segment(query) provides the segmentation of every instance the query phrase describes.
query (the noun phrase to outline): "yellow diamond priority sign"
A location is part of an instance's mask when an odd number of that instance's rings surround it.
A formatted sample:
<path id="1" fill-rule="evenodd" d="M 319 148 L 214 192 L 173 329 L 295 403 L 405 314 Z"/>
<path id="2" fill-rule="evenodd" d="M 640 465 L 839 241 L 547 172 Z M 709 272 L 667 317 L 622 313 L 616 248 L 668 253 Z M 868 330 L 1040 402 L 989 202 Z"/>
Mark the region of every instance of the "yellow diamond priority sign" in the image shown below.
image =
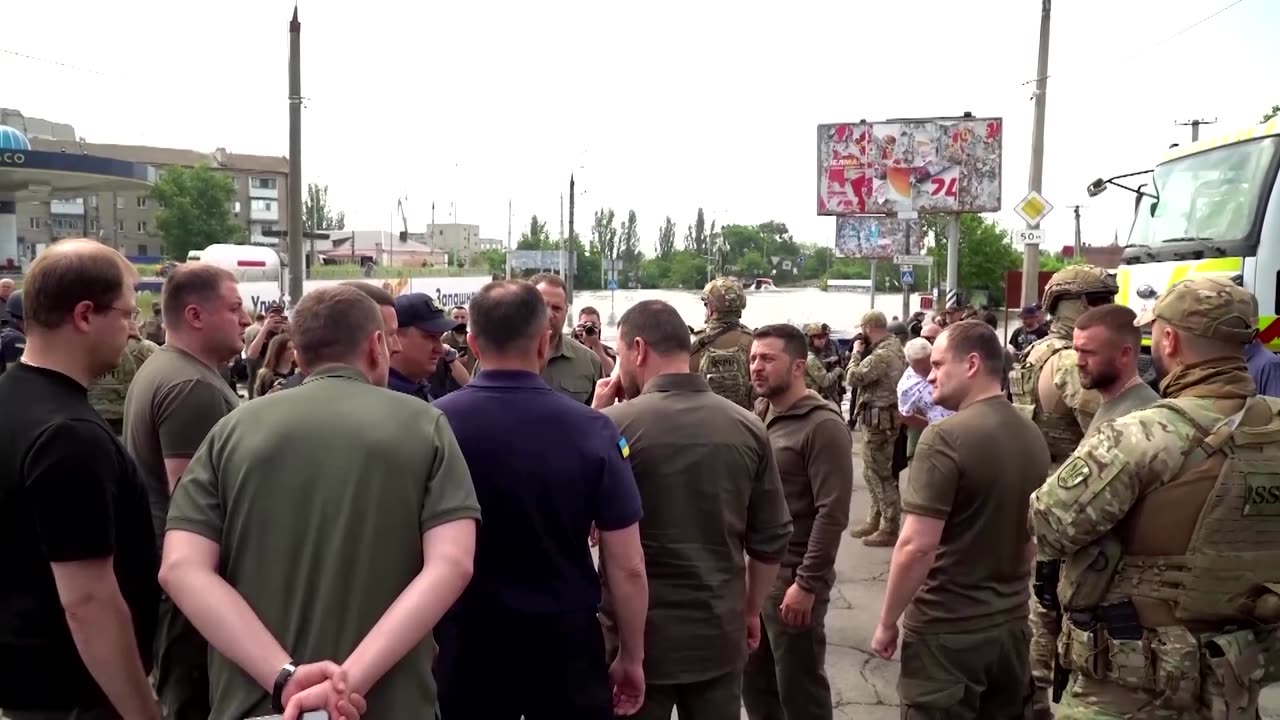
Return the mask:
<path id="1" fill-rule="evenodd" d="M 1030 225 L 1038 225 L 1052 210 L 1054 206 L 1039 193 L 1032 189 L 1014 208 L 1015 212 Z"/>

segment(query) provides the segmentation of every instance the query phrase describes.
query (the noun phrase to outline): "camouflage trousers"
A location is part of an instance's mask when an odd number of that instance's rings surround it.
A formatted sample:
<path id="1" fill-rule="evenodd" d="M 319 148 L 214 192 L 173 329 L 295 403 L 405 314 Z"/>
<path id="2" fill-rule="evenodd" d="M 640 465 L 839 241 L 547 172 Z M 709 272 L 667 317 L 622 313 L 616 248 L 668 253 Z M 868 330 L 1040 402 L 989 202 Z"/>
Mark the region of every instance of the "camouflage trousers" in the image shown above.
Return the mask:
<path id="1" fill-rule="evenodd" d="M 1052 712 L 1050 703 L 1053 681 L 1057 639 L 1061 629 L 1061 621 L 1057 614 L 1042 607 L 1033 594 L 1030 600 L 1030 612 L 1028 620 L 1031 630 L 1031 647 L 1030 651 L 1031 669 L 1036 688 L 1033 704 L 1035 720 L 1044 720 L 1055 717 Z"/>
<path id="2" fill-rule="evenodd" d="M 898 432 L 897 428 L 890 430 L 870 429 L 867 422 L 861 423 L 862 443 L 863 478 L 872 499 L 868 512 L 867 520 L 871 523 L 879 523 L 882 529 L 895 534 L 899 529 L 901 506 L 897 479 L 892 472 L 893 454 Z"/>
<path id="3" fill-rule="evenodd" d="M 1219 685 L 1202 679 L 1200 706 L 1184 710 L 1161 707 L 1155 693 L 1119 686 L 1111 682 L 1083 676 L 1073 671 L 1068 688 L 1053 714 L 1054 720 L 1254 720 L 1259 717 L 1259 689 L 1253 691 L 1246 706 L 1229 713 Z"/>

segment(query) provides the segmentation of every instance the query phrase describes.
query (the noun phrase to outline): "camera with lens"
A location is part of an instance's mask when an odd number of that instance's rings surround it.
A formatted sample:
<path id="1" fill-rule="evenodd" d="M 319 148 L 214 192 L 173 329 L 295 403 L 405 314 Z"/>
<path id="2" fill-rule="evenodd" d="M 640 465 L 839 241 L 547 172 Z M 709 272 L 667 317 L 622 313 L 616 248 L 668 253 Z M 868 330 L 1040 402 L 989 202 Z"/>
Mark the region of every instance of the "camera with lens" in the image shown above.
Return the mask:
<path id="1" fill-rule="evenodd" d="M 581 342 L 588 337 L 595 337 L 599 335 L 599 326 L 594 322 L 588 321 L 579 324 L 574 330 L 573 337 Z"/>

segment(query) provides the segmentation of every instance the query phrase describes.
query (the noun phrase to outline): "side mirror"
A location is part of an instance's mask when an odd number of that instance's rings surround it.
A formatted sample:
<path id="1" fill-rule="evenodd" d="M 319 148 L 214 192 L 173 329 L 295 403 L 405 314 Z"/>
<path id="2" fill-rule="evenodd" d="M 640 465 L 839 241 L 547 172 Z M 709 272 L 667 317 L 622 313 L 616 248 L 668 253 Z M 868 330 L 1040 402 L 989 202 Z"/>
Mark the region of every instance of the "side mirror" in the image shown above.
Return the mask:
<path id="1" fill-rule="evenodd" d="M 1103 178 L 1098 178 L 1087 186 L 1086 190 L 1088 197 L 1096 197 L 1106 190 L 1106 182 Z"/>

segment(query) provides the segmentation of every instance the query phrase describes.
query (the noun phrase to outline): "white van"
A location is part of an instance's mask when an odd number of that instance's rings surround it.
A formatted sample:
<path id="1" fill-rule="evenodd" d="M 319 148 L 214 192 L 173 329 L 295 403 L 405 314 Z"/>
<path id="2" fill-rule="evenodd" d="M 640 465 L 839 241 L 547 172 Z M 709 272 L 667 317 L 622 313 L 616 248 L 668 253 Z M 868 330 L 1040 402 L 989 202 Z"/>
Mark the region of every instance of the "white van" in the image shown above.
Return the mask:
<path id="1" fill-rule="evenodd" d="M 187 260 L 193 260 L 192 255 L 197 255 L 196 260 L 224 268 L 233 273 L 239 282 L 268 281 L 279 281 L 281 274 L 282 259 L 277 251 L 271 248 L 258 245 L 216 244 L 207 247 L 202 251 L 192 251 Z"/>

